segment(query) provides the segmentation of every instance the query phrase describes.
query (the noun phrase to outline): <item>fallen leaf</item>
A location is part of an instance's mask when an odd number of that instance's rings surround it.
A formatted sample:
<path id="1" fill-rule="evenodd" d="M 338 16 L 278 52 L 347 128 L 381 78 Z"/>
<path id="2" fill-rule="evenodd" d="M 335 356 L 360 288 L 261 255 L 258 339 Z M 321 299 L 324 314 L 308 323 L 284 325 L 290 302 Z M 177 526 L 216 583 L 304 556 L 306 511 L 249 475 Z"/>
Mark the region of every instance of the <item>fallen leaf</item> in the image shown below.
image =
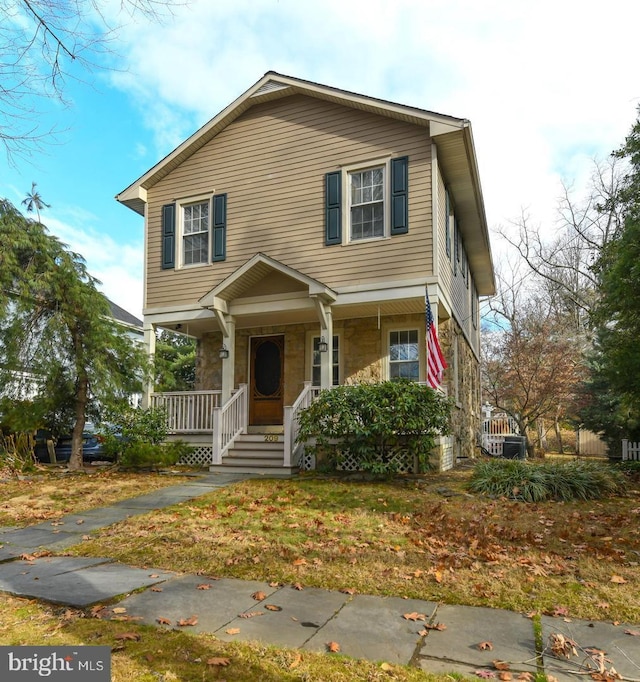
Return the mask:
<path id="1" fill-rule="evenodd" d="M 569 616 L 569 611 L 567 607 L 561 606 L 555 606 L 552 615 L 556 617 L 567 616 Z"/>
<path id="2" fill-rule="evenodd" d="M 259 601 L 265 600 L 267 596 L 265 592 L 259 591 L 255 591 L 251 596 L 254 600 Z"/>
<path id="3" fill-rule="evenodd" d="M 214 666 L 228 666 L 230 663 L 230 659 L 222 657 L 213 657 L 206 661 L 207 665 Z"/>
<path id="4" fill-rule="evenodd" d="M 263 607 L 268 610 L 276 612 L 278 611 L 282 611 L 282 607 L 272 604 L 267 604 Z"/>
<path id="5" fill-rule="evenodd" d="M 437 569 L 434 573 L 434 579 L 435 579 L 437 583 L 441 583 L 443 578 L 443 574 L 442 571 L 438 570 Z"/>
<path id="6" fill-rule="evenodd" d="M 495 678 L 495 674 L 493 671 L 484 669 L 479 669 L 481 670 L 475 670 L 474 673 L 478 677 L 486 679 Z"/>
<path id="7" fill-rule="evenodd" d="M 187 619 L 181 619 L 177 621 L 177 625 L 182 627 L 187 626 L 194 626 L 197 624 L 198 620 L 197 616 L 194 615 Z"/>
<path id="8" fill-rule="evenodd" d="M 534 677 L 531 673 L 527 672 L 523 672 L 518 675 L 518 680 L 522 680 L 526 682 L 533 682 L 534 678 Z"/>
<path id="9" fill-rule="evenodd" d="M 92 617 L 97 618 L 101 618 L 105 616 L 108 608 L 103 605 L 97 605 L 93 607 L 92 606 L 91 613 Z"/>
<path id="10" fill-rule="evenodd" d="M 156 586 L 152 586 L 150 591 L 153 592 L 158 593 L 163 591 L 163 588 Z"/>
<path id="11" fill-rule="evenodd" d="M 626 634 L 632 636 L 640 636 L 640 631 L 634 630 L 624 630 L 624 634 Z"/>
<path id="12" fill-rule="evenodd" d="M 426 621 L 426 615 L 413 611 L 415 612 L 407 613 L 403 614 L 403 618 L 407 620 L 416 621 Z"/>
<path id="13" fill-rule="evenodd" d="M 162 625 L 171 625 L 171 621 L 169 619 L 162 617 L 160 617 L 156 619 L 156 622 Z"/>
<path id="14" fill-rule="evenodd" d="M 199 584 L 197 587 L 198 590 L 209 590 L 211 587 L 211 585 L 206 583 L 202 584 Z"/>
<path id="15" fill-rule="evenodd" d="M 270 582 L 269 585 L 269 587 L 276 588 L 281 586 L 282 585 L 278 582 Z"/>
<path id="16" fill-rule="evenodd" d="M 340 652 L 340 646 L 337 642 L 331 641 L 326 644 L 328 651 L 334 653 Z"/>
<path id="17" fill-rule="evenodd" d="M 340 592 L 345 594 L 352 595 L 356 594 L 356 590 L 352 588 L 344 588 L 340 590 Z"/>
<path id="18" fill-rule="evenodd" d="M 476 646 L 480 650 L 492 650 L 493 646 L 492 642 L 488 641 L 483 641 Z"/>
<path id="19" fill-rule="evenodd" d="M 304 589 L 301 583 L 294 583 L 292 586 L 292 588 L 296 590 L 301 591 Z"/>
<path id="20" fill-rule="evenodd" d="M 158 574 L 150 574 L 149 577 L 153 579 L 160 578 L 160 575 Z"/>
<path id="21" fill-rule="evenodd" d="M 617 584 L 626 584 L 628 581 L 621 576 L 616 575 L 612 575 L 610 582 Z"/>
<path id="22" fill-rule="evenodd" d="M 238 614 L 239 619 L 240 618 L 247 619 L 255 617 L 264 615 L 264 612 L 254 611 L 256 612 L 250 612 Z"/>
<path id="23" fill-rule="evenodd" d="M 225 631 L 225 632 L 230 635 L 235 635 L 239 633 L 240 633 L 240 628 L 230 628 Z"/>
<path id="24" fill-rule="evenodd" d="M 140 634 L 129 632 L 127 633 L 122 633 L 114 636 L 116 640 L 125 641 L 139 641 L 141 638 Z"/>
<path id="25" fill-rule="evenodd" d="M 505 671 L 500 671 L 498 675 L 498 678 L 504 682 L 508 682 L 513 679 L 512 674 L 511 672 Z"/>
<path id="26" fill-rule="evenodd" d="M 307 563 L 306 559 L 302 558 L 298 558 L 293 561 L 293 566 L 302 566 L 307 564 Z"/>
<path id="27" fill-rule="evenodd" d="M 295 668 L 301 663 L 302 659 L 302 656 L 299 652 L 294 658 L 292 662 L 290 663 L 288 667 L 290 670 Z"/>
<path id="28" fill-rule="evenodd" d="M 386 662 L 383 662 L 380 666 L 381 669 L 386 672 L 392 672 L 393 670 L 393 666 L 390 664 Z"/>
<path id="29" fill-rule="evenodd" d="M 425 624 L 424 629 L 429 630 L 443 631 L 447 629 L 447 626 L 442 623 L 438 622 L 434 624 Z"/>
<path id="30" fill-rule="evenodd" d="M 112 609 L 112 612 L 115 614 L 119 614 L 126 613 L 127 609 L 123 607 L 116 607 Z"/>
<path id="31" fill-rule="evenodd" d="M 492 662 L 494 666 L 497 670 L 504 670 L 502 671 L 510 670 L 510 664 L 507 662 L 499 660 L 493 660 Z"/>

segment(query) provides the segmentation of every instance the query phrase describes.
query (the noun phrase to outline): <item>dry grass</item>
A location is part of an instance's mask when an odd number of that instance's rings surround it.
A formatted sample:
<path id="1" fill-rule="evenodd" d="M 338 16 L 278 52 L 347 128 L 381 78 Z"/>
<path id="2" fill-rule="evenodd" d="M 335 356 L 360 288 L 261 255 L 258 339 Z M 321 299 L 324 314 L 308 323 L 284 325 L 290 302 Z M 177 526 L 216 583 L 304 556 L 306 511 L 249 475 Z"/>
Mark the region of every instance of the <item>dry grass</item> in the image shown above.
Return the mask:
<path id="1" fill-rule="evenodd" d="M 62 470 L 54 469 L 50 471 L 44 471 L 19 479 L 10 479 L 0 480 L 0 526 L 25 526 L 60 517 L 65 514 L 81 512 L 86 510 L 111 504 L 121 500 L 141 495 L 154 490 L 182 482 L 185 477 L 172 475 L 120 473 L 112 470 L 86 469 L 85 472 L 73 473 Z"/>
<path id="2" fill-rule="evenodd" d="M 77 554 L 111 556 L 126 563 L 185 572 L 314 586 L 332 589 L 351 589 L 361 593 L 404 596 L 448 603 L 490 606 L 525 612 L 541 612 L 589 619 L 640 623 L 640 524 L 640 498 L 637 490 L 627 496 L 592 502 L 527 504 L 472 496 L 464 490 L 467 472 L 454 473 L 391 483 L 359 483 L 327 478 L 305 478 L 289 481 L 251 480 L 177 506 L 123 522 L 97 533 L 94 538 L 75 548 Z"/>
<path id="3" fill-rule="evenodd" d="M 53 607 L 20 598 L 9 597 L 0 601 L 0 645 L 100 645 L 112 647 L 112 682 L 156 682 L 160 681 L 203 682 L 229 680 L 236 682 L 378 682 L 394 680 L 401 682 L 433 682 L 445 678 L 424 673 L 416 669 L 388 664 L 381 665 L 336 656 L 266 647 L 257 643 L 221 642 L 211 635 L 194 635 L 181 632 L 93 618 L 87 613 L 73 609 Z"/>

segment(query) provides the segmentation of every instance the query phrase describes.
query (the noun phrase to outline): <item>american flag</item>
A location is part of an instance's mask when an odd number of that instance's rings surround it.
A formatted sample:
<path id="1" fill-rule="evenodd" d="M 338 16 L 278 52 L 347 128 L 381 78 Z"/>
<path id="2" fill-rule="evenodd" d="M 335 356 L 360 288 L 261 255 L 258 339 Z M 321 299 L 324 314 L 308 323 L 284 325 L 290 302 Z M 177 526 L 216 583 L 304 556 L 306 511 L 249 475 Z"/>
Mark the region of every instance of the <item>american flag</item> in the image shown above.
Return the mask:
<path id="1" fill-rule="evenodd" d="M 437 332 L 437 325 L 434 320 L 431 309 L 428 294 L 426 296 L 426 343 L 427 365 L 427 382 L 430 387 L 435 389 L 441 386 L 444 371 L 447 367 L 438 339 Z"/>

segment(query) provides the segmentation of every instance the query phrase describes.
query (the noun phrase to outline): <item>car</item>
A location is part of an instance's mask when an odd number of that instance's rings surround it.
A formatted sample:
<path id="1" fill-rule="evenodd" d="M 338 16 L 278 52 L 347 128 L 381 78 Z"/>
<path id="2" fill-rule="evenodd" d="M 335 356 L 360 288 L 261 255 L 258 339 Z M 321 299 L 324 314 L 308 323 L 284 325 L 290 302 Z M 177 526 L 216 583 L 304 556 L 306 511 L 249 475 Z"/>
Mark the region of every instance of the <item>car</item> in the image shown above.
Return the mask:
<path id="1" fill-rule="evenodd" d="M 101 461 L 113 461 L 113 457 L 107 455 L 104 451 L 103 441 L 100 436 L 94 433 L 86 432 L 83 435 L 83 441 L 82 445 L 83 453 L 83 461 L 90 463 Z M 61 436 L 55 445 L 56 462 L 68 462 L 70 458 L 72 449 L 72 436 Z"/>

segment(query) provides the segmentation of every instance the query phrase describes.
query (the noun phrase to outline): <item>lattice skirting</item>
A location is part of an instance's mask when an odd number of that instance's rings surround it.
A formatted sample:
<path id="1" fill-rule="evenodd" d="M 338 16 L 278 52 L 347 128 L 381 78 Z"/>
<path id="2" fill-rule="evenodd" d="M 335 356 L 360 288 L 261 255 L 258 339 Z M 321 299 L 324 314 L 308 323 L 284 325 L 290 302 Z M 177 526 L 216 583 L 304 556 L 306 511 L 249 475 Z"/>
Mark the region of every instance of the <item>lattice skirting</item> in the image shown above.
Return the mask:
<path id="1" fill-rule="evenodd" d="M 211 464 L 213 456 L 213 450 L 212 446 L 206 446 L 194 446 L 191 452 L 180 460 L 179 464 L 192 466 L 197 465 L 207 465 Z"/>
<path id="2" fill-rule="evenodd" d="M 412 456 L 408 453 L 398 453 L 392 458 L 392 462 L 396 463 L 398 473 L 417 473 L 417 464 Z M 341 471 L 360 471 L 356 458 L 349 455 L 345 455 L 341 463 L 336 468 Z M 300 461 L 300 469 L 306 471 L 315 470 L 316 466 L 316 459 L 315 455 L 305 451 Z"/>

